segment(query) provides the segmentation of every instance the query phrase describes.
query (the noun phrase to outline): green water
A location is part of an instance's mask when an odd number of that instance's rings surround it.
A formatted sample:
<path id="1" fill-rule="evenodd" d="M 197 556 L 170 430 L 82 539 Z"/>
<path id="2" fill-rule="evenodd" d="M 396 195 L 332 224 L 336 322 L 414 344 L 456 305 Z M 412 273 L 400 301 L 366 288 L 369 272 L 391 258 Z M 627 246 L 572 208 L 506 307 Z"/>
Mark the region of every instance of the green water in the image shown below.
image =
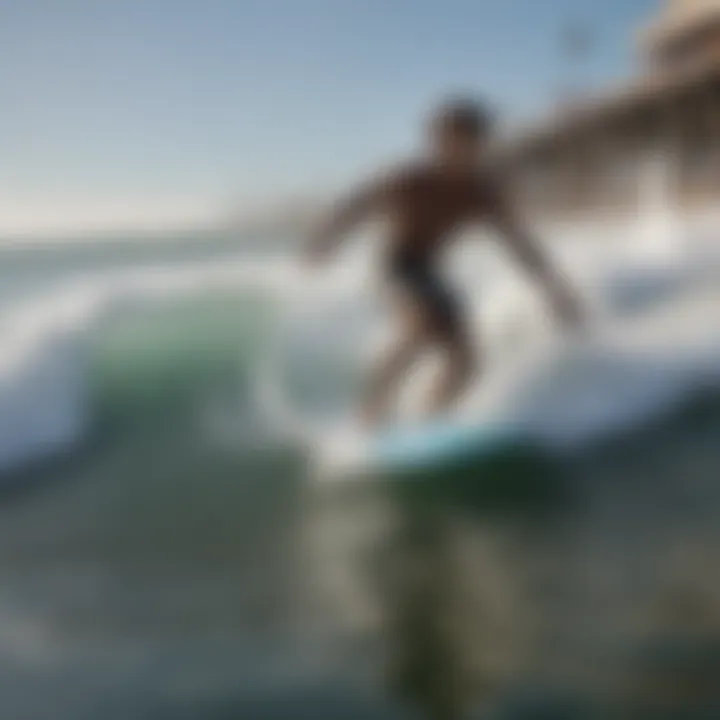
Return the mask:
<path id="1" fill-rule="evenodd" d="M 676 718 L 716 701 L 717 647 L 720 640 L 717 567 L 720 527 L 720 413 L 712 400 L 581 457 L 563 460 L 524 447 L 456 467 L 369 483 L 318 487 L 309 476 L 303 447 L 217 444 L 201 422 L 209 398 L 229 398 L 240 405 L 249 394 L 254 364 L 262 354 L 273 309 L 266 301 L 236 293 L 210 293 L 119 318 L 100 332 L 90 355 L 90 389 L 95 422 L 87 445 L 65 458 L 24 473 L 6 494 L 0 525 L 0 705 L 6 718 L 272 719 L 400 718 L 465 719 L 487 710 L 485 717 L 659 717 L 670 708 Z"/>

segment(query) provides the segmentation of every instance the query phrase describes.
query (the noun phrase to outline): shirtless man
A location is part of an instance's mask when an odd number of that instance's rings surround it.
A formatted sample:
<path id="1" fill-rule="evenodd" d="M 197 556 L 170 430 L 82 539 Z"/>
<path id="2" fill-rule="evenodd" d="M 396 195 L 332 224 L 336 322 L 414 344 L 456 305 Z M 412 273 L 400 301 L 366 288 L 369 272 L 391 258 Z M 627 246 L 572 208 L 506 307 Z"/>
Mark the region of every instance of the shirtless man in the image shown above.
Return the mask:
<path id="1" fill-rule="evenodd" d="M 372 427 L 386 420 L 391 395 L 406 372 L 425 348 L 432 346 L 445 352 L 444 368 L 429 398 L 428 415 L 433 415 L 449 409 L 471 383 L 480 365 L 460 301 L 438 272 L 439 257 L 450 246 L 458 230 L 474 222 L 485 222 L 496 229 L 516 258 L 546 291 L 556 315 L 564 322 L 572 326 L 581 320 L 580 306 L 572 289 L 548 262 L 535 241 L 520 222 L 504 189 L 483 157 L 491 132 L 491 123 L 483 107 L 470 101 L 462 100 L 445 103 L 432 115 L 428 130 L 430 151 L 428 157 L 388 172 L 359 188 L 337 208 L 315 237 L 307 252 L 314 263 L 325 259 L 347 233 L 372 215 L 383 214 L 390 220 L 385 256 L 385 270 L 391 286 L 398 291 L 403 333 L 389 355 L 378 365 L 371 377 L 362 408 L 363 421 Z"/>

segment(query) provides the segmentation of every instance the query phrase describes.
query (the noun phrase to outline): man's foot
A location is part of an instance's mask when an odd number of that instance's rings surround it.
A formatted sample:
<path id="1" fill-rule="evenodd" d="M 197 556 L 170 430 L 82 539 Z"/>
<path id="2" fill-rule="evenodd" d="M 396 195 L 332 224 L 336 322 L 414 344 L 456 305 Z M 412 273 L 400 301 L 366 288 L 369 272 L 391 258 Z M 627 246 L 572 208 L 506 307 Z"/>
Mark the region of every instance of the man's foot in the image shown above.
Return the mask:
<path id="1" fill-rule="evenodd" d="M 377 432 L 390 425 L 390 421 L 387 412 L 377 412 L 373 409 L 366 408 L 360 411 L 357 417 L 356 424 L 364 433 L 372 433 Z"/>

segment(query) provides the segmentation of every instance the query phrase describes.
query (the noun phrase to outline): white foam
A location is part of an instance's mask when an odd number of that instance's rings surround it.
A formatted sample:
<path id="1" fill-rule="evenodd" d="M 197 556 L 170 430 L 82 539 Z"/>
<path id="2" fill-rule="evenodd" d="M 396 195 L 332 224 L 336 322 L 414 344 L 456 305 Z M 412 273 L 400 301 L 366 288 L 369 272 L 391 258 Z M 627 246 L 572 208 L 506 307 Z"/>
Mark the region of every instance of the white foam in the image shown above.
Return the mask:
<path id="1" fill-rule="evenodd" d="M 720 365 L 720 339 L 715 330 L 720 256 L 707 241 L 695 253 L 685 254 L 682 263 L 644 262 L 609 251 L 602 261 L 582 259 L 582 253 L 568 263 L 593 293 L 594 303 L 604 311 L 602 330 L 592 343 L 569 345 L 553 341 L 539 312 L 540 301 L 524 289 L 524 281 L 511 274 L 483 287 L 479 315 L 480 329 L 490 346 L 491 369 L 477 393 L 468 399 L 468 409 L 479 420 L 484 413 L 503 413 L 526 418 L 548 442 L 570 445 L 646 420 L 707 380 Z M 99 330 L 119 312 L 210 289 L 255 288 L 282 296 L 299 316 L 321 326 L 337 307 L 351 309 L 357 298 L 367 297 L 368 266 L 342 265 L 339 271 L 315 276 L 299 271 L 291 258 L 284 261 L 211 262 L 187 267 L 153 267 L 92 276 L 5 310 L 0 317 L 0 472 L 81 444 L 91 424 L 87 382 L 89 358 Z M 298 433 L 312 419 L 282 396 L 282 368 L 276 368 L 260 383 L 267 392 L 261 410 L 279 435 L 286 437 L 289 423 Z M 352 337 L 358 325 L 328 322 L 325 333 L 308 333 L 304 339 L 331 353 L 343 329 L 354 355 L 337 353 L 338 362 L 355 362 L 360 369 L 365 361 L 358 351 L 367 345 L 367 336 Z M 636 289 L 643 282 L 646 288 L 641 317 L 624 318 L 622 311 L 628 288 Z M 591 259 L 601 256 L 597 244 L 586 253 Z M 304 332 L 294 333 L 301 342 Z"/>
<path id="2" fill-rule="evenodd" d="M 297 273 L 289 263 L 245 261 L 237 264 L 210 263 L 189 269 L 153 268 L 94 276 L 8 309 L 0 317 L 0 473 L 72 448 L 83 441 L 91 424 L 87 365 L 99 329 L 118 312 L 133 307 L 140 310 L 148 305 L 209 288 L 261 287 L 291 293 L 298 283 Z"/>
<path id="3" fill-rule="evenodd" d="M 703 286 L 699 281 L 696 287 L 675 285 L 670 299 L 659 290 L 653 304 L 638 315 L 603 318 L 593 337 L 566 342 L 558 340 L 528 348 L 526 354 L 505 374 L 500 373 L 491 391 L 479 398 L 475 406 L 466 407 L 464 412 L 479 419 L 490 416 L 520 423 L 540 441 L 562 450 L 578 449 L 609 436 L 633 429 L 672 409 L 694 393 L 720 385 L 720 329 L 716 321 L 716 309 L 720 300 L 720 284 Z M 612 294 L 616 289 L 609 285 L 607 293 Z"/>
<path id="4" fill-rule="evenodd" d="M 720 295 L 720 255 L 699 244 L 670 259 L 663 252 L 644 259 L 639 252 L 610 252 L 599 262 L 587 262 L 579 252 L 569 263 L 585 281 L 596 317 L 592 337 L 567 341 L 552 332 L 541 311 L 539 298 L 531 299 L 515 278 L 495 281 L 491 294 L 486 292 L 478 314 L 489 367 L 475 390 L 466 399 L 462 410 L 463 420 L 479 425 L 501 421 L 524 427 L 541 442 L 567 452 L 639 426 L 668 411 L 700 389 L 720 383 L 720 331 L 716 319 Z M 312 422 L 295 408 L 292 413 L 295 427 L 305 427 L 312 437 Z M 331 435 L 320 443 L 325 449 L 333 444 Z M 596 246 L 587 254 L 594 258 L 599 253 Z"/>

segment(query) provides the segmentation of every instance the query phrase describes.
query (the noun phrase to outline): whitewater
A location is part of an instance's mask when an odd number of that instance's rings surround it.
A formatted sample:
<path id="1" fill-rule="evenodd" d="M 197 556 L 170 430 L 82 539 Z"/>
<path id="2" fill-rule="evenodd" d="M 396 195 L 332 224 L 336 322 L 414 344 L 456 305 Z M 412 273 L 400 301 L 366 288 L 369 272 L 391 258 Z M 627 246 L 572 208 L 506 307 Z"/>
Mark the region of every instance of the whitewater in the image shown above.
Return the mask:
<path id="1" fill-rule="evenodd" d="M 171 245 L 165 259 L 126 261 L 122 267 L 84 265 L 79 272 L 43 267 L 41 250 L 32 259 L 42 267 L 42 281 L 17 283 L 17 268 L 8 263 L 17 286 L 4 294 L 0 323 L 0 473 L 80 448 L 94 425 L 90 361 L 107 329 L 124 317 L 141 317 L 156 308 L 221 293 L 252 294 L 269 308 L 265 336 L 252 368 L 251 393 L 242 408 L 231 398 L 216 398 L 218 407 L 206 407 L 208 422 L 239 447 L 262 435 L 264 441 L 310 438 L 313 431 L 349 412 L 369 351 L 387 329 L 373 272 L 372 253 L 360 246 L 323 273 L 309 273 L 291 253 L 266 257 L 225 251 L 224 257 L 201 260 L 174 257 Z M 542 440 L 567 449 L 646 421 L 716 381 L 720 364 L 720 331 L 713 319 L 720 296 L 720 254 L 710 221 L 650 227 L 653 243 L 641 244 L 641 229 L 608 229 L 594 237 L 589 232 L 555 231 L 555 256 L 579 287 L 591 311 L 591 330 L 587 338 L 569 341 L 559 336 L 543 311 L 542 297 L 491 243 L 464 242 L 449 270 L 468 297 L 487 358 L 487 372 L 461 409 L 470 422 L 502 417 L 529 423 Z"/>
<path id="2" fill-rule="evenodd" d="M 106 247 L 0 248 L 2 300 L 0 319 L 0 458 L 5 498 L 0 534 L 0 674 L 7 717 L 121 718 L 339 716 L 406 717 L 376 684 L 388 661 L 410 674 L 417 634 L 447 627 L 455 633 L 432 641 L 443 659 L 438 684 L 465 673 L 486 683 L 489 667 L 501 685 L 523 668 L 539 683 L 550 668 L 580 688 L 579 668 L 598 668 L 597 677 L 628 676 L 626 648 L 643 637 L 626 629 L 679 586 L 717 607 L 717 436 L 717 405 L 707 422 L 680 420 L 618 450 L 596 444 L 646 427 L 717 387 L 720 344 L 716 323 L 720 270 L 714 218 L 647 231 L 633 225 L 547 230 L 548 247 L 580 288 L 590 307 L 593 332 L 575 340 L 559 335 L 541 297 L 490 238 L 466 238 L 447 270 L 467 295 L 486 354 L 486 373 L 461 410 L 472 424 L 510 419 L 528 424 L 548 449 L 571 462 L 571 485 L 583 502 L 536 533 L 514 520 L 487 522 L 487 495 L 476 518 L 472 495 L 453 503 L 453 477 L 438 477 L 429 514 L 410 499 L 364 484 L 348 498 L 308 482 L 305 450 L 356 401 L 367 360 L 390 333 L 374 262 L 376 247 L 359 241 L 322 273 L 301 268 L 286 237 L 286 253 L 248 253 L 236 243 L 197 237 L 197 246 L 144 243 Z M 434 365 L 431 358 L 410 381 L 403 409 L 412 410 Z M 436 610 L 411 629 L 404 627 L 405 606 Z M 491 468 L 481 468 L 470 489 L 498 486 Z M 413 585 L 417 563 L 434 583 Z M 535 464 L 526 471 L 533 487 L 543 482 Z"/>

